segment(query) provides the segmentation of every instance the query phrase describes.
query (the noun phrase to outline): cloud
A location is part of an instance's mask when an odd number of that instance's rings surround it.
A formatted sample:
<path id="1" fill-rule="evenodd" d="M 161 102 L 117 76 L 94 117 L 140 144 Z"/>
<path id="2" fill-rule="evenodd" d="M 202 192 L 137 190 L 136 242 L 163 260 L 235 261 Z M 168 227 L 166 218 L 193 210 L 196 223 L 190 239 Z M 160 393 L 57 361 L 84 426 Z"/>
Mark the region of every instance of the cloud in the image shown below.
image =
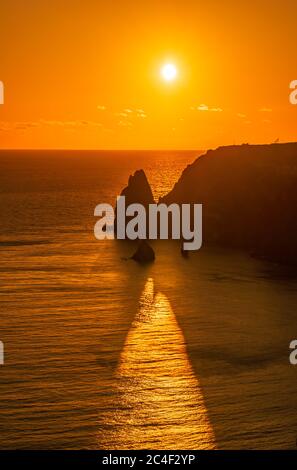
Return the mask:
<path id="1" fill-rule="evenodd" d="M 5 132 L 7 132 L 15 130 L 27 130 L 33 128 L 39 127 L 40 123 L 39 122 L 29 121 L 4 121 L 0 122 L 0 131 Z"/>
<path id="2" fill-rule="evenodd" d="M 200 104 L 197 108 L 197 110 L 202 111 L 208 111 L 209 109 L 209 107 L 208 106 L 204 104 Z"/>
<path id="3" fill-rule="evenodd" d="M 71 128 L 94 127 L 101 128 L 102 124 L 100 122 L 83 120 L 70 121 L 52 120 L 46 120 L 42 119 L 38 121 L 24 121 L 4 122 L 0 122 L 0 131 L 6 132 L 16 130 L 28 130 L 33 128 L 44 127 L 58 127 Z"/>
<path id="4" fill-rule="evenodd" d="M 273 111 L 271 110 L 273 109 L 264 107 L 258 110 L 261 112 L 264 112 L 269 113 Z"/>
<path id="5" fill-rule="evenodd" d="M 86 126 L 93 127 L 102 127 L 102 125 L 100 122 L 94 121 L 83 120 L 67 121 L 47 120 L 40 120 L 40 123 L 46 126 L 58 126 L 71 128 L 76 127 L 88 127 Z"/>
<path id="6" fill-rule="evenodd" d="M 114 116 L 120 117 L 124 117 L 124 118 L 128 117 L 128 113 L 124 112 L 118 112 L 114 114 L 116 115 Z"/>
<path id="7" fill-rule="evenodd" d="M 246 118 L 247 116 L 245 114 L 241 113 L 237 113 L 237 116 L 240 118 Z"/>
<path id="8" fill-rule="evenodd" d="M 216 109 L 215 107 L 213 108 L 208 109 L 212 112 L 222 112 L 223 110 L 224 109 L 217 107 Z"/>
<path id="9" fill-rule="evenodd" d="M 118 122 L 118 125 L 122 127 L 131 127 L 132 125 L 133 124 L 129 121 L 125 120 L 122 120 Z"/>
<path id="10" fill-rule="evenodd" d="M 127 108 L 123 110 L 124 111 L 114 113 L 114 116 L 122 118 L 123 123 L 125 121 L 127 126 L 128 124 L 127 123 L 127 119 L 133 119 L 133 117 L 139 118 L 143 119 L 147 117 L 147 116 L 143 109 L 137 109 Z M 131 121 L 130 124 L 130 125 L 132 125 Z"/>
<path id="11" fill-rule="evenodd" d="M 200 105 L 196 107 L 192 107 L 189 109 L 194 110 L 203 111 L 218 112 L 222 112 L 223 110 L 222 108 L 218 107 L 209 107 L 208 105 L 204 104 L 200 104 Z"/>
<path id="12" fill-rule="evenodd" d="M 105 111 L 106 110 L 106 106 L 102 105 L 98 105 L 97 108 L 97 109 L 101 111 Z"/>

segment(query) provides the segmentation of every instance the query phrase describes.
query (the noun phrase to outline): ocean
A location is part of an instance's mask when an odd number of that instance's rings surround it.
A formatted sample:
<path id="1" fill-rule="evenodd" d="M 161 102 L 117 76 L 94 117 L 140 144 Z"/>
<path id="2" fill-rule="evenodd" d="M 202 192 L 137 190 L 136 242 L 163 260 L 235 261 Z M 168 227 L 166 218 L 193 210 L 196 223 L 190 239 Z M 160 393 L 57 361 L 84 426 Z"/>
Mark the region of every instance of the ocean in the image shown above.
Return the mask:
<path id="1" fill-rule="evenodd" d="M 179 244 L 173 241 L 157 241 L 152 244 L 156 253 L 156 262 L 146 268 L 126 259 L 135 251 L 135 243 L 112 240 L 97 241 L 93 235 L 95 206 L 103 201 L 113 204 L 133 172 L 141 168 L 145 170 L 156 200 L 172 188 L 181 173 L 201 152 L 21 151 L 0 151 L 0 273 L 0 339 L 4 345 L 4 365 L 0 367 L 0 449 L 176 449 L 292 449 L 296 447 L 297 429 L 297 369 L 289 363 L 289 344 L 297 335 L 297 281 L 287 270 L 237 251 L 204 248 L 185 259 L 180 254 Z"/>

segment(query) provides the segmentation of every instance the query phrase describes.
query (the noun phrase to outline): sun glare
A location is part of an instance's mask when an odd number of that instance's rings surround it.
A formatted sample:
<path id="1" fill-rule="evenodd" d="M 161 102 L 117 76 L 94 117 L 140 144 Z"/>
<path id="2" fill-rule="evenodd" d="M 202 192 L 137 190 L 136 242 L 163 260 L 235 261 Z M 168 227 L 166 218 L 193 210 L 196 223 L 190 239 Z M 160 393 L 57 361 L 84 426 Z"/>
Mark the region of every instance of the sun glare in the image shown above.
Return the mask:
<path id="1" fill-rule="evenodd" d="M 164 80 L 169 81 L 171 81 L 175 79 L 177 75 L 177 70 L 175 65 L 170 63 L 168 63 L 164 65 L 163 66 L 161 69 L 161 74 Z"/>

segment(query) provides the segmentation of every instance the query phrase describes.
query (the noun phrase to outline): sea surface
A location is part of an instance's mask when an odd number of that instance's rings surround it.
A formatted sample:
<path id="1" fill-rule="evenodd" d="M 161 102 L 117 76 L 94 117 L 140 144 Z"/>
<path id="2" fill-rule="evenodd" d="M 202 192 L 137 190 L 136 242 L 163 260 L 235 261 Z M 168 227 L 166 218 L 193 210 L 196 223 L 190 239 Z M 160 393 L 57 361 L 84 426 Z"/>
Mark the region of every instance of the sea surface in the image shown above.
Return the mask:
<path id="1" fill-rule="evenodd" d="M 135 249 L 134 242 L 99 241 L 94 238 L 94 207 L 101 202 L 114 203 L 116 197 L 127 183 L 129 175 L 139 168 L 145 169 L 156 200 L 172 188 L 184 168 L 201 152 L 134 152 L 36 151 L 6 152 L 0 153 L 0 340 L 4 343 L 5 363 L 0 369 L 0 449 L 201 449 L 292 449 L 296 447 L 297 429 L 297 367 L 289 364 L 289 343 L 297 337 L 297 279 L 284 268 L 251 258 L 243 252 L 203 249 L 186 259 L 181 257 L 178 242 L 155 241 L 156 262 L 144 268 L 127 259 Z"/>

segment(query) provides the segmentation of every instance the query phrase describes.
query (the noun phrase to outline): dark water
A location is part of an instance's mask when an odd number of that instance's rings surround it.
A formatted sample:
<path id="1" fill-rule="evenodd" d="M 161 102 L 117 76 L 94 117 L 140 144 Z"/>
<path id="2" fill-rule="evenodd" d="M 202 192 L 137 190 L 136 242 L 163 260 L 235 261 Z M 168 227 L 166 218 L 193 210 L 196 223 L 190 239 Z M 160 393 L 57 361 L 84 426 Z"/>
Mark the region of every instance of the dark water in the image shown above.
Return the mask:
<path id="1" fill-rule="evenodd" d="M 93 237 L 94 207 L 101 202 L 112 202 L 126 184 L 129 174 L 139 168 L 145 168 L 156 197 L 169 191 L 184 167 L 194 159 L 198 152 L 90 153 L 2 153 L 0 157 L 1 234 L 0 239 L 1 310 L 0 337 L 5 346 L 5 365 L 0 367 L 0 448 L 163 448 L 167 449 L 182 448 L 294 448 L 297 435 L 297 369 L 289 363 L 289 342 L 297 337 L 297 283 L 293 277 L 287 277 L 276 267 L 233 251 L 203 250 L 183 260 L 175 242 L 155 242 L 156 263 L 146 268 L 122 259 L 133 252 L 134 244 L 112 241 L 98 241 Z"/>

